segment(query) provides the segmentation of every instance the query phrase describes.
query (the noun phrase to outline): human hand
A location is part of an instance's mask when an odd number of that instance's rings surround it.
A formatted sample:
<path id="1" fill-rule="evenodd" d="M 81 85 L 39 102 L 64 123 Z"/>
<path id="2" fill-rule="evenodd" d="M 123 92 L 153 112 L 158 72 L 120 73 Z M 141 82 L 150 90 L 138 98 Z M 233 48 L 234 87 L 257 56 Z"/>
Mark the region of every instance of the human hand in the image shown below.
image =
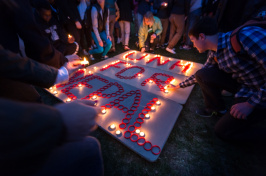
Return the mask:
<path id="1" fill-rule="evenodd" d="M 96 129 L 97 127 L 95 120 L 101 109 L 97 107 L 95 107 L 95 103 L 94 101 L 86 100 L 76 100 L 76 101 L 69 103 L 64 103 L 56 105 L 55 108 L 58 110 L 62 117 L 67 133 L 67 141 L 74 141 L 81 140 L 86 136 L 92 131 Z"/>
<path id="2" fill-rule="evenodd" d="M 248 115 L 253 111 L 254 107 L 255 106 L 253 106 L 247 102 L 241 102 L 243 103 L 238 103 L 232 106 L 230 112 L 231 115 L 235 118 L 240 119 L 244 119 L 246 120 Z"/>
<path id="3" fill-rule="evenodd" d="M 178 89 L 181 87 L 179 85 L 175 85 L 169 84 L 168 86 L 167 84 L 167 89 L 171 90 Z"/>
<path id="4" fill-rule="evenodd" d="M 101 41 L 100 40 L 99 44 L 102 48 L 103 46 L 103 42 Z"/>
<path id="5" fill-rule="evenodd" d="M 143 48 L 145 47 L 141 48 L 141 52 L 145 52 L 145 48 Z"/>
<path id="6" fill-rule="evenodd" d="M 69 35 L 68 38 L 68 43 L 74 43 L 75 42 L 75 38 L 71 35 Z"/>
<path id="7" fill-rule="evenodd" d="M 70 77 L 79 69 L 83 67 L 81 64 L 82 60 L 78 59 L 79 60 L 74 60 L 74 59 L 70 61 L 65 63 L 63 66 L 68 70 L 69 76 Z"/>
<path id="8" fill-rule="evenodd" d="M 82 59 L 77 55 L 72 54 L 74 55 L 69 55 L 65 56 L 68 60 L 69 61 L 74 61 Z"/>
<path id="9" fill-rule="evenodd" d="M 110 35 L 108 35 L 107 38 L 108 39 L 111 41 L 112 41 L 112 39 Z"/>
<path id="10" fill-rule="evenodd" d="M 153 40 L 156 38 L 156 34 L 152 34 L 151 36 L 151 40 L 152 38 Z"/>
<path id="11" fill-rule="evenodd" d="M 117 21 L 120 17 L 120 12 L 118 11 L 117 10 L 116 15 L 115 21 Z"/>
<path id="12" fill-rule="evenodd" d="M 79 21 L 76 21 L 75 24 L 77 29 L 82 29 L 82 26 Z"/>

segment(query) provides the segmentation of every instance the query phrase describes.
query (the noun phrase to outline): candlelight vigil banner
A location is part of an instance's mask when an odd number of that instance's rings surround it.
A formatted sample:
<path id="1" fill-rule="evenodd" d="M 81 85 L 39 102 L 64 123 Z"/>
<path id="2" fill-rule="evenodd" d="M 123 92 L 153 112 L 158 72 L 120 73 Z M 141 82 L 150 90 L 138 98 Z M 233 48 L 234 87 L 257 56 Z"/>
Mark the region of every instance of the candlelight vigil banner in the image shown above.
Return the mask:
<path id="1" fill-rule="evenodd" d="M 172 90 L 167 90 L 167 85 L 177 82 L 181 82 L 201 68 L 202 64 L 150 54 L 130 50 L 129 51 L 87 67 L 86 69 L 81 69 L 74 74 L 66 84 L 59 84 L 47 90 L 65 103 L 79 99 L 97 100 L 97 106 L 101 107 L 102 111 L 97 120 L 98 125 L 105 131 L 144 158 L 152 162 L 157 160 L 170 133 L 182 109 L 182 104 L 185 104 L 194 86 Z"/>

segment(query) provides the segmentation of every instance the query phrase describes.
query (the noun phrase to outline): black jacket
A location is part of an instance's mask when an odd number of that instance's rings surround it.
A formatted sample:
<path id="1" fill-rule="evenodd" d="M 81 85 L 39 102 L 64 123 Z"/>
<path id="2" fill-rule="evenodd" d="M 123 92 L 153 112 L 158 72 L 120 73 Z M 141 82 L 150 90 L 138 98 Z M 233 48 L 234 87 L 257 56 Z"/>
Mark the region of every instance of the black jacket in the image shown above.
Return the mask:
<path id="1" fill-rule="evenodd" d="M 133 22 L 132 11 L 134 7 L 133 2 L 133 0 L 117 0 L 117 4 L 119 8 L 120 12 L 120 17 L 119 21 L 120 20 L 126 21 Z"/>
<path id="2" fill-rule="evenodd" d="M 159 17 L 161 19 L 165 19 L 169 18 L 171 10 L 171 1 L 169 0 L 154 0 L 153 7 L 153 8 L 158 10 L 157 13 L 157 17 Z M 167 7 L 163 6 L 161 6 L 162 1 L 163 2 L 168 3 Z"/>

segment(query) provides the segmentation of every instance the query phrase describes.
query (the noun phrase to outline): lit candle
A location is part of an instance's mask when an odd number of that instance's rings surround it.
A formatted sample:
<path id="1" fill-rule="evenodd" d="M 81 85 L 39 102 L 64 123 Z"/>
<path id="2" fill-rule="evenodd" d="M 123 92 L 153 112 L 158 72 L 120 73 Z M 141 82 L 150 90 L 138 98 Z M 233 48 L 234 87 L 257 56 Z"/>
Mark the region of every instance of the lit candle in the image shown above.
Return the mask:
<path id="1" fill-rule="evenodd" d="M 56 95 L 58 92 L 56 91 L 52 92 Z"/>
<path id="2" fill-rule="evenodd" d="M 52 90 L 53 88 L 54 87 L 50 87 L 49 90 Z"/>
<path id="3" fill-rule="evenodd" d="M 70 102 L 72 100 L 69 98 L 65 101 Z"/>
<path id="4" fill-rule="evenodd" d="M 155 110 L 156 109 L 154 105 L 153 107 L 152 105 L 151 110 Z"/>
<path id="5" fill-rule="evenodd" d="M 71 38 L 72 37 L 69 33 L 68 36 L 68 38 Z"/>
<path id="6" fill-rule="evenodd" d="M 106 112 L 105 108 L 104 110 L 103 108 L 102 113 L 105 114 Z"/>
<path id="7" fill-rule="evenodd" d="M 173 83 L 177 80 L 173 79 L 170 83 L 171 84 L 175 84 Z"/>
<path id="8" fill-rule="evenodd" d="M 82 87 L 82 84 L 77 85 L 80 87 Z"/>
<path id="9" fill-rule="evenodd" d="M 164 3 L 165 8 L 168 4 L 169 3 Z"/>
<path id="10" fill-rule="evenodd" d="M 119 130 L 117 130 L 116 133 L 118 135 L 120 135 L 121 131 Z"/>
<path id="11" fill-rule="evenodd" d="M 116 128 L 115 124 L 113 124 L 109 127 L 112 129 L 115 129 Z"/>
<path id="12" fill-rule="evenodd" d="M 146 134 L 144 132 L 140 132 L 140 136 L 142 137 Z"/>
<path id="13" fill-rule="evenodd" d="M 95 100 L 96 98 L 97 100 L 97 96 L 95 95 L 91 98 Z"/>
<path id="14" fill-rule="evenodd" d="M 95 71 L 97 68 L 98 67 L 94 67 Z"/>
<path id="15" fill-rule="evenodd" d="M 157 101 L 156 104 L 159 105 L 162 103 L 159 101 Z"/>
<path id="16" fill-rule="evenodd" d="M 89 60 L 88 62 L 84 56 L 84 60 L 82 61 L 81 62 L 82 65 L 86 65 L 89 64 Z"/>
<path id="17" fill-rule="evenodd" d="M 153 81 L 151 80 L 149 80 L 149 83 L 153 83 Z"/>
<path id="18" fill-rule="evenodd" d="M 140 130 L 138 129 L 137 128 L 135 132 L 137 133 L 140 133 Z"/>
<path id="19" fill-rule="evenodd" d="M 139 72 L 138 77 L 141 77 L 141 74 Z"/>
<path id="20" fill-rule="evenodd" d="M 165 88 L 165 93 L 169 93 L 170 92 L 166 89 Z"/>
<path id="21" fill-rule="evenodd" d="M 145 117 L 148 118 L 151 116 L 148 114 L 146 114 Z"/>
<path id="22" fill-rule="evenodd" d="M 89 71 L 89 74 L 93 73 L 91 72 L 93 71 Z"/>

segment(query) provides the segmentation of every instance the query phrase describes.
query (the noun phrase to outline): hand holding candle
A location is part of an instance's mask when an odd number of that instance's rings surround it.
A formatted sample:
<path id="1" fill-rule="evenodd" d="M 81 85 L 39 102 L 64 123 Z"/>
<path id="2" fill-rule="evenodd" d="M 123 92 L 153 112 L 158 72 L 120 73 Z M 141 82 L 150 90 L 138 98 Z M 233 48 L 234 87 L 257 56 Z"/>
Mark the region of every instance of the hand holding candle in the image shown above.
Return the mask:
<path id="1" fill-rule="evenodd" d="M 72 35 L 68 34 L 68 43 L 74 43 L 75 41 L 75 39 Z"/>

